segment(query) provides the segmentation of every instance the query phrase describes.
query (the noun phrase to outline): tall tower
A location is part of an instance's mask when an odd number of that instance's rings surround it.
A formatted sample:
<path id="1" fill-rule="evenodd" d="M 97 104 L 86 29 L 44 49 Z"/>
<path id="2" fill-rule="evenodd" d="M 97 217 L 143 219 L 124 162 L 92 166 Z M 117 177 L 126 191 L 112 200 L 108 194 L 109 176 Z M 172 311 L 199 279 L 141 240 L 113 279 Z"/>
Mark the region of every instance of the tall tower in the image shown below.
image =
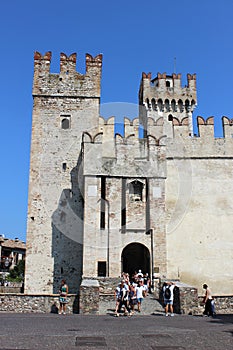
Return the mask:
<path id="1" fill-rule="evenodd" d="M 102 54 L 98 55 L 94 58 L 86 53 L 86 73 L 82 74 L 76 72 L 76 54 L 67 56 L 61 52 L 60 59 L 60 74 L 50 74 L 51 52 L 47 52 L 44 56 L 35 51 L 34 60 L 33 107 L 29 190 L 27 230 L 27 251 L 25 289 L 25 293 L 56 293 L 61 279 L 64 278 L 74 283 L 69 285 L 70 292 L 76 292 L 79 280 L 81 276 L 82 256 L 83 217 L 82 174 L 81 155 L 82 133 L 91 129 L 98 128 L 100 97 L 100 88 L 102 65 Z"/>
<path id="2" fill-rule="evenodd" d="M 148 128 L 148 118 L 151 118 L 157 126 L 161 126 L 161 134 L 165 135 L 168 137 L 173 137 L 173 126 L 184 124 L 188 125 L 189 136 L 193 136 L 193 131 L 192 114 L 197 102 L 196 93 L 196 74 L 187 74 L 187 86 L 182 87 L 181 82 L 181 74 L 166 75 L 166 73 L 160 74 L 159 72 L 153 80 L 151 77 L 151 73 L 142 73 L 142 76 L 139 93 L 140 117 L 140 121 L 144 128 L 146 135 Z"/>

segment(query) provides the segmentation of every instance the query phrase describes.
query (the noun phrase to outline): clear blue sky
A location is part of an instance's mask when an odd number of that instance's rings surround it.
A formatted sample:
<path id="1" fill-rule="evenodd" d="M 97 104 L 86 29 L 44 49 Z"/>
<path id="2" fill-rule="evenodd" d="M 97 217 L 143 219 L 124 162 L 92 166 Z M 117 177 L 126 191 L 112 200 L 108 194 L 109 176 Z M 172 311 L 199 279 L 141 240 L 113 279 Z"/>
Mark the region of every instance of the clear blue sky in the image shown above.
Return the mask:
<path id="1" fill-rule="evenodd" d="M 197 73 L 198 106 L 194 114 L 194 120 L 198 114 L 204 117 L 215 116 L 216 136 L 221 136 L 221 119 L 223 115 L 233 118 L 233 0 L 216 1 L 210 0 L 145 0 L 113 1 L 101 0 L 97 1 L 61 0 L 13 0 L 1 2 L 0 23 L 1 42 L 0 49 L 1 73 L 0 77 L 1 115 L 1 195 L 0 208 L 1 212 L 0 233 L 10 238 L 18 237 L 26 241 L 26 223 L 32 104 L 33 51 L 45 52 L 52 51 L 51 73 L 59 73 L 59 56 L 61 51 L 69 55 L 75 51 L 78 55 L 77 71 L 84 73 L 85 52 L 95 55 L 103 53 L 102 103 L 119 102 L 137 104 L 138 89 L 142 71 L 151 72 L 154 76 L 158 72 L 172 74 L 174 70 L 174 57 L 176 57 L 176 72 L 181 73 L 185 84 L 187 73 Z"/>

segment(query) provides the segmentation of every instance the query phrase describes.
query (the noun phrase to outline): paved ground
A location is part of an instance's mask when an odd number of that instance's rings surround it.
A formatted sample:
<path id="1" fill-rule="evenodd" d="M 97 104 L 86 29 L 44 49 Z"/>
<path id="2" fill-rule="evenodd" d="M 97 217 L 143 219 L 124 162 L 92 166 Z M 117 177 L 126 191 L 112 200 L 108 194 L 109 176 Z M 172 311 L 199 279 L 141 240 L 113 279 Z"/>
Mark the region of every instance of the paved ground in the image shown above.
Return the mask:
<path id="1" fill-rule="evenodd" d="M 114 317 L 110 314 L 97 316 L 42 314 L 24 314 L 0 313 L 0 350 L 17 349 L 26 350 L 43 349 L 83 349 L 112 350 L 116 349 L 135 350 L 141 349 L 162 350 L 179 350 L 183 349 L 194 350 L 232 350 L 233 346 L 233 315 L 217 315 L 215 319 L 204 317 L 177 315 L 173 317 L 166 317 L 160 313 L 153 312 L 151 315 L 141 315 L 136 314 L 132 317 Z"/>

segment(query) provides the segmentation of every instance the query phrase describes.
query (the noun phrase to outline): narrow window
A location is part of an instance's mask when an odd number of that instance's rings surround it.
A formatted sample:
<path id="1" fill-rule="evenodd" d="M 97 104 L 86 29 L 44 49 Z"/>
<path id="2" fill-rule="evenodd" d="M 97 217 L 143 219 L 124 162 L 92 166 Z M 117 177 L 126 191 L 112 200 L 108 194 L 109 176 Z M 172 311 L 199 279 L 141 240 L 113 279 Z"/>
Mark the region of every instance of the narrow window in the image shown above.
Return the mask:
<path id="1" fill-rule="evenodd" d="M 98 277 L 106 277 L 106 261 L 98 261 Z"/>
<path id="2" fill-rule="evenodd" d="M 184 109 L 183 105 L 183 101 L 180 99 L 178 102 L 178 107 L 180 112 L 182 113 Z"/>
<path id="3" fill-rule="evenodd" d="M 165 101 L 165 108 L 166 112 L 169 112 L 170 108 L 169 101 L 167 98 Z"/>
<path id="4" fill-rule="evenodd" d="M 63 171 L 66 171 L 67 167 L 67 163 L 63 163 L 62 166 Z"/>
<path id="5" fill-rule="evenodd" d="M 176 110 L 176 103 L 174 99 L 171 101 L 171 108 L 174 113 Z"/>
<path id="6" fill-rule="evenodd" d="M 158 107 L 159 111 L 163 111 L 163 102 L 160 98 L 158 101 Z"/>
<path id="7" fill-rule="evenodd" d="M 101 203 L 100 220 L 100 227 L 101 229 L 105 229 L 105 208 L 106 192 L 106 179 L 103 175 L 101 178 Z"/>
<path id="8" fill-rule="evenodd" d="M 166 87 L 170 87 L 170 81 L 166 81 Z"/>
<path id="9" fill-rule="evenodd" d="M 173 121 L 173 116 L 170 114 L 168 117 L 168 121 Z"/>
<path id="10" fill-rule="evenodd" d="M 122 233 L 125 233 L 126 227 L 126 179 L 123 178 L 122 181 L 122 187 L 121 210 L 121 229 Z"/>

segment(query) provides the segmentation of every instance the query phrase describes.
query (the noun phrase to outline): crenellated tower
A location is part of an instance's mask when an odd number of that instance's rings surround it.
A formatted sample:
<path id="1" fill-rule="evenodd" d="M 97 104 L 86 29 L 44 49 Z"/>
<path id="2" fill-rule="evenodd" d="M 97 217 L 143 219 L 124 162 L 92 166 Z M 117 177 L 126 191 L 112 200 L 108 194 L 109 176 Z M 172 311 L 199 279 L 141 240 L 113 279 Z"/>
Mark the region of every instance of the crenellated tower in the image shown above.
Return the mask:
<path id="1" fill-rule="evenodd" d="M 148 133 L 148 119 L 150 118 L 154 121 L 155 125 L 160 126 L 160 133 L 168 136 L 166 137 L 174 137 L 173 133 L 174 125 L 188 125 L 188 133 L 191 137 L 193 134 L 193 128 L 192 117 L 193 111 L 197 103 L 196 90 L 196 74 L 187 74 L 187 85 L 182 88 L 181 78 L 181 74 L 174 74 L 170 75 L 158 73 L 156 77 L 152 79 L 151 74 L 142 73 L 142 77 L 140 85 L 139 94 L 140 122 L 143 126 L 145 131 L 146 136 Z"/>
<path id="2" fill-rule="evenodd" d="M 99 127 L 100 86 L 102 67 L 102 54 L 94 57 L 86 53 L 86 73 L 82 74 L 76 71 L 76 54 L 74 53 L 68 56 L 63 53 L 60 54 L 60 73 L 50 73 L 51 51 L 43 55 L 35 51 L 34 58 L 33 107 L 33 114 L 31 144 L 30 175 L 28 206 L 27 235 L 27 255 L 25 289 L 27 293 L 33 293 L 39 290 L 42 294 L 56 292 L 61 279 L 66 278 L 73 281 L 70 286 L 70 291 L 76 291 L 77 281 L 81 278 L 82 270 L 83 201 L 82 181 L 77 181 L 78 178 L 82 179 L 80 162 L 81 156 L 82 132 Z"/>

